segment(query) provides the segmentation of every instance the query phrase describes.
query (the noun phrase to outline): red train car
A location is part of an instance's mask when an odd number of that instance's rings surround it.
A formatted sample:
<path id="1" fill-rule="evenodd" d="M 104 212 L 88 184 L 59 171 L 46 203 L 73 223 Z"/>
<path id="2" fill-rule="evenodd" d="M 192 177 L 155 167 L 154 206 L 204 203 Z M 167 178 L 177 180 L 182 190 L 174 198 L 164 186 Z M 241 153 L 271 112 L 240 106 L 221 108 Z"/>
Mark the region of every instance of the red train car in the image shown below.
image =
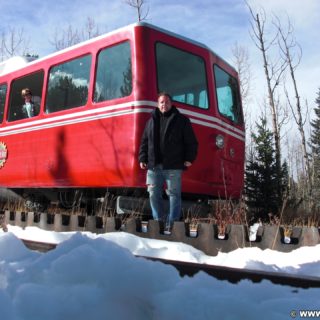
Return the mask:
<path id="1" fill-rule="evenodd" d="M 4 71 L 0 78 L 0 186 L 29 194 L 42 191 L 47 195 L 72 190 L 136 189 L 145 187 L 145 171 L 140 170 L 137 157 L 141 135 L 150 113 L 156 106 L 157 92 L 166 91 L 172 95 L 176 107 L 190 118 L 199 142 L 199 151 L 196 163 L 183 175 L 183 194 L 204 197 L 239 198 L 243 187 L 245 132 L 236 70 L 207 47 L 199 43 L 145 23 L 138 23 L 115 31 L 26 64 L 14 71 Z M 39 110 L 31 117 L 25 117 L 21 111 L 22 106 L 21 89 L 29 87 Z"/>

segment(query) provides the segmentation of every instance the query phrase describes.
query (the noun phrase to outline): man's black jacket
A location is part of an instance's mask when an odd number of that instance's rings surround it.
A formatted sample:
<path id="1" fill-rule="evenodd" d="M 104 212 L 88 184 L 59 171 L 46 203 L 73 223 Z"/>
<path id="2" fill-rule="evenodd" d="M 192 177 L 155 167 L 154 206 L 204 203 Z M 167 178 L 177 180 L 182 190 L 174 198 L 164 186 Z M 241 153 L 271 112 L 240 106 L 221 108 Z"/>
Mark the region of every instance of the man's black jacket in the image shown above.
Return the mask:
<path id="1" fill-rule="evenodd" d="M 160 118 L 162 115 L 158 108 L 152 112 L 152 116 L 147 123 L 141 141 L 139 153 L 139 161 L 147 164 L 149 169 L 154 168 L 157 164 L 162 163 L 164 169 L 184 169 L 184 162 L 186 161 L 193 162 L 197 155 L 198 143 L 192 128 L 190 120 L 179 112 L 173 105 L 171 109 L 168 113 L 168 118 L 165 124 L 164 130 L 161 130 L 163 136 L 160 138 Z"/>

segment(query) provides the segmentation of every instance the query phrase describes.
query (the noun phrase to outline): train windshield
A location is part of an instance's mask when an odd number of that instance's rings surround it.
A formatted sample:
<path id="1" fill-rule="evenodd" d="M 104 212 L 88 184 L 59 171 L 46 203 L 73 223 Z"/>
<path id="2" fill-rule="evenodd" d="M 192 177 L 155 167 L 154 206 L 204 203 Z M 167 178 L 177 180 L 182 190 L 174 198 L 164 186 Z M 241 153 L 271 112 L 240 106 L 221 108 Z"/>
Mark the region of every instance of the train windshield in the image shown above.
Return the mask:
<path id="1" fill-rule="evenodd" d="M 205 64 L 204 60 L 198 56 L 162 43 L 158 42 L 156 46 L 157 77 L 158 83 L 158 90 L 169 92 L 173 98 L 173 100 L 184 103 L 204 109 L 209 108 L 208 98 L 208 94 Z"/>
<path id="2" fill-rule="evenodd" d="M 241 106 L 238 85 L 237 80 L 226 72 L 216 65 L 214 65 L 214 72 L 215 78 L 218 107 L 219 113 L 236 123 L 242 123 L 243 119 L 242 118 Z"/>

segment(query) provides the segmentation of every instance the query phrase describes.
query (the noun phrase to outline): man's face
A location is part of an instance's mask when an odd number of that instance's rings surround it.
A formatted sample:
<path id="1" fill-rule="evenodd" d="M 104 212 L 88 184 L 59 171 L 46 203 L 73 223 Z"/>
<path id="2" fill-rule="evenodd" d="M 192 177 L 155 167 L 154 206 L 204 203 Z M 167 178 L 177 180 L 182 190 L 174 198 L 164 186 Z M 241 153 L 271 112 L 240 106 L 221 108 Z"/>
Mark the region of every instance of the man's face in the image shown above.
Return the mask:
<path id="1" fill-rule="evenodd" d="M 24 96 L 25 102 L 30 102 L 31 100 L 31 96 L 32 98 L 31 94 L 27 93 L 29 94 L 25 94 Z"/>
<path id="2" fill-rule="evenodd" d="M 168 112 L 172 107 L 171 100 L 166 96 L 160 96 L 158 99 L 158 106 L 159 110 L 161 113 Z"/>

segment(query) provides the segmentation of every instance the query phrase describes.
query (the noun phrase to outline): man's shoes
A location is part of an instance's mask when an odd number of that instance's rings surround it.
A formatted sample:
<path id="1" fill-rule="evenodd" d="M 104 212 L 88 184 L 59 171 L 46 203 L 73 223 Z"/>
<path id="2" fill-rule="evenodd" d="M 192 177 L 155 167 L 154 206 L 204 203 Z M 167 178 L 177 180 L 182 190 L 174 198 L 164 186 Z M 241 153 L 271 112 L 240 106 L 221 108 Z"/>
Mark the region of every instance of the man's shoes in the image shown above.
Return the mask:
<path id="1" fill-rule="evenodd" d="M 164 234 L 167 235 L 171 235 L 171 227 L 166 227 L 164 231 Z"/>

